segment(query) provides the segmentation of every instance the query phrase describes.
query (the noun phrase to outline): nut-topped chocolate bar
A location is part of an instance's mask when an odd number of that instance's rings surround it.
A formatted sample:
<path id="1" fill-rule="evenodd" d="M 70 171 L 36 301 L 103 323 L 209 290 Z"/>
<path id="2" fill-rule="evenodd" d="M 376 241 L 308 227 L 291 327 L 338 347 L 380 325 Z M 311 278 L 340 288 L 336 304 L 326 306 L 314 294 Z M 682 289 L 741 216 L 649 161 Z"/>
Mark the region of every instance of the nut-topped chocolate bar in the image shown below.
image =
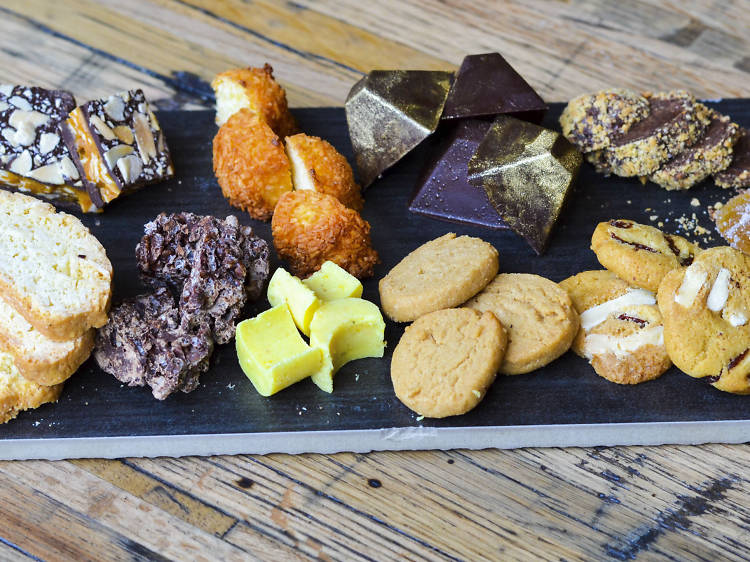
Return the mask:
<path id="1" fill-rule="evenodd" d="M 174 172 L 168 147 L 158 122 L 141 90 L 137 89 L 116 94 L 105 99 L 92 100 L 72 111 L 62 127 L 63 136 L 85 177 L 84 182 L 94 205 L 101 207 L 124 193 L 129 193 L 144 185 L 172 177 Z"/>
<path id="2" fill-rule="evenodd" d="M 7 187 L 41 196 L 54 201 L 77 203 L 85 211 L 93 210 L 93 206 L 68 148 L 62 140 L 59 125 L 76 105 L 72 94 L 61 90 L 48 90 L 37 87 L 4 84 L 0 86 L 0 183 Z"/>

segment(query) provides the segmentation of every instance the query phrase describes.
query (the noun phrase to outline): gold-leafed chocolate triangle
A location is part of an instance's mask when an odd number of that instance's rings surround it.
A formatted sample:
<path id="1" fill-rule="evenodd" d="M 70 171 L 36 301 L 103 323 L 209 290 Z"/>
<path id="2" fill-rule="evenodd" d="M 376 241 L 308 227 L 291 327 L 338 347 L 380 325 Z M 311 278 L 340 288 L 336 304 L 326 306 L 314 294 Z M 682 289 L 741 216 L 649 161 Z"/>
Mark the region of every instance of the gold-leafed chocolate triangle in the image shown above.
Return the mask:
<path id="1" fill-rule="evenodd" d="M 453 76 L 453 72 L 437 71 L 382 70 L 371 72 L 352 87 L 345 103 L 347 122 L 361 183 L 365 188 L 386 170 L 397 162 L 437 128 Z"/>
<path id="2" fill-rule="evenodd" d="M 560 216 L 566 199 L 573 185 L 582 161 L 581 153 L 558 132 L 501 114 L 497 117 L 468 164 L 468 178 L 470 183 L 485 190 L 490 202 L 510 228 L 524 238 L 538 254 L 543 253 L 553 228 Z"/>

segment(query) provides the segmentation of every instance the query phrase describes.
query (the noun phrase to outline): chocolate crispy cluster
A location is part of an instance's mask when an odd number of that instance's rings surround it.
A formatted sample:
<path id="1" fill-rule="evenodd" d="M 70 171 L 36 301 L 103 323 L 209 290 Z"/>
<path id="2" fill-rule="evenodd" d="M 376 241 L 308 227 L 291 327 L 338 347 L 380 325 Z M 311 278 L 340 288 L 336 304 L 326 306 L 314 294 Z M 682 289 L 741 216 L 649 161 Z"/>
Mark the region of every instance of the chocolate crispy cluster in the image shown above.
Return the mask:
<path id="1" fill-rule="evenodd" d="M 156 288 L 155 292 L 126 300 L 111 313 L 109 323 L 98 332 L 95 356 L 101 368 L 132 386 L 150 385 L 155 398 L 162 399 L 178 389 L 188 393 L 196 387 L 199 374 L 207 369 L 214 342 L 221 344 L 227 343 L 234 335 L 236 321 L 248 299 L 255 299 L 261 294 L 269 273 L 269 250 L 266 242 L 253 234 L 251 227 L 241 226 L 233 215 L 223 220 L 210 216 L 201 216 L 190 213 L 162 214 L 145 225 L 145 234 L 136 248 L 138 265 L 143 281 Z"/>

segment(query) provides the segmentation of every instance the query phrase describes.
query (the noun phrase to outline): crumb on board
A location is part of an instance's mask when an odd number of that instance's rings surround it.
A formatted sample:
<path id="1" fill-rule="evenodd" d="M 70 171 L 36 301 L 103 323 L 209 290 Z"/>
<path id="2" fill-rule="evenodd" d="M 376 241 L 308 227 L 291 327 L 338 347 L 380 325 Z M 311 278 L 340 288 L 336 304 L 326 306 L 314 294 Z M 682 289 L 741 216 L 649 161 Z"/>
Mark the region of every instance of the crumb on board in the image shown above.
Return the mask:
<path id="1" fill-rule="evenodd" d="M 690 204 L 692 207 L 696 207 L 700 206 L 700 200 L 694 197 L 693 197 L 690 202 Z"/>

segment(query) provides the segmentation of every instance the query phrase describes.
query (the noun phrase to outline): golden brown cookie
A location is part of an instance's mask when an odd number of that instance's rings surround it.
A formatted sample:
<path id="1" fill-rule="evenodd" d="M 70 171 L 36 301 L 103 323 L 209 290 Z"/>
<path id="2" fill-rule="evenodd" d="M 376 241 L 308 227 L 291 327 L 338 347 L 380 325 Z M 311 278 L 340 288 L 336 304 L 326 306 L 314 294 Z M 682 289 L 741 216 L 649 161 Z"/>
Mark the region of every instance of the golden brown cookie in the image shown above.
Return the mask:
<path id="1" fill-rule="evenodd" d="M 378 284 L 383 311 L 391 319 L 398 322 L 412 321 L 427 313 L 460 305 L 483 289 L 496 275 L 499 267 L 497 250 L 490 244 L 478 238 L 463 236 L 458 237 L 453 233 L 448 233 L 415 249 L 396 265 Z"/>
<path id="2" fill-rule="evenodd" d="M 220 128 L 213 142 L 213 162 L 214 172 L 223 193 L 231 205 L 247 211 L 253 218 L 260 220 L 269 220 L 281 195 L 292 190 L 291 168 L 282 142 L 267 124 L 249 109 L 243 108 L 231 116 Z"/>
<path id="3" fill-rule="evenodd" d="M 528 373 L 549 363 L 567 351 L 579 329 L 579 316 L 567 292 L 552 281 L 536 275 L 526 274 L 500 274 L 478 294 L 467 302 L 464 306 L 483 312 L 492 312 L 508 331 L 508 346 L 500 369 L 501 373 L 510 375 Z"/>
<path id="4" fill-rule="evenodd" d="M 623 219 L 615 219 L 598 224 L 592 236 L 591 248 L 603 266 L 631 284 L 656 293 L 663 277 L 671 270 L 688 266 L 701 250 L 698 246 L 679 236 L 664 233 L 657 228 Z"/>
<path id="5" fill-rule="evenodd" d="M 750 276 L 750 256 L 727 246 L 704 250 L 689 268 L 671 271 L 664 279 L 658 291 L 659 306 L 664 318 L 664 340 L 670 356 L 678 368 L 693 377 L 705 377 L 716 389 L 739 394 L 750 394 Z"/>
<path id="6" fill-rule="evenodd" d="M 627 132 L 633 124 L 648 116 L 650 109 L 648 100 L 633 90 L 614 88 L 579 96 L 570 101 L 563 111 L 560 120 L 563 135 L 583 152 L 588 152 L 605 148 L 609 146 L 613 137 Z"/>
<path id="7" fill-rule="evenodd" d="M 410 409 L 425 417 L 439 418 L 462 414 L 474 408 L 482 399 L 495 378 L 506 348 L 507 338 L 503 327 L 493 314 L 488 312 L 482 313 L 465 308 L 434 311 L 421 317 L 408 327 L 394 351 L 391 366 L 391 376 L 396 396 Z"/>
<path id="8" fill-rule="evenodd" d="M 714 215 L 717 229 L 724 239 L 734 248 L 744 252 L 750 255 L 750 191 L 744 191 L 729 199 L 724 205 L 717 209 Z"/>
<path id="9" fill-rule="evenodd" d="M 559 285 L 568 292 L 581 318 L 581 326 L 571 348 L 577 354 L 588 359 L 597 374 L 610 381 L 620 384 L 635 384 L 656 378 L 672 366 L 664 344 L 662 319 L 653 293 L 630 285 L 609 271 L 586 271 L 562 281 Z"/>

